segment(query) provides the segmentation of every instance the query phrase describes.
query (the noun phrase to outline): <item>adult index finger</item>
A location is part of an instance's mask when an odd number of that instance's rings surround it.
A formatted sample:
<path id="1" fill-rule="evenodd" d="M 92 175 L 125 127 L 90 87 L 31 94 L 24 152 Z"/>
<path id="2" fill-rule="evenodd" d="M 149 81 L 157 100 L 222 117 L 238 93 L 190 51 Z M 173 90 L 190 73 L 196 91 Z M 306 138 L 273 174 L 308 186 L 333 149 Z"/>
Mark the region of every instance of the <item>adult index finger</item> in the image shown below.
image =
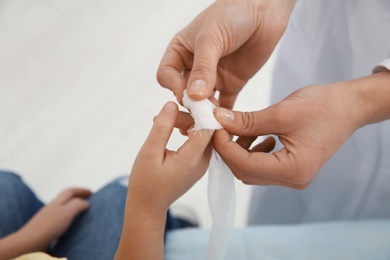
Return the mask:
<path id="1" fill-rule="evenodd" d="M 160 85 L 173 91 L 179 103 L 182 103 L 183 92 L 186 87 L 187 81 L 183 75 L 183 71 L 192 69 L 192 60 L 193 58 L 191 53 L 187 51 L 184 47 L 174 43 L 171 43 L 168 47 L 166 51 L 163 56 L 157 72 L 157 79 Z"/>
<path id="2" fill-rule="evenodd" d="M 252 176 L 287 182 L 294 184 L 305 184 L 301 182 L 302 178 L 298 175 L 297 164 L 293 154 L 289 152 L 284 148 L 277 152 L 271 154 L 262 152 L 256 152 L 252 153 L 243 148 L 238 144 L 230 139 L 230 136 L 228 132 L 224 130 L 219 130 L 214 134 L 213 143 L 215 148 L 223 160 L 239 180 L 247 179 L 246 176 Z"/>

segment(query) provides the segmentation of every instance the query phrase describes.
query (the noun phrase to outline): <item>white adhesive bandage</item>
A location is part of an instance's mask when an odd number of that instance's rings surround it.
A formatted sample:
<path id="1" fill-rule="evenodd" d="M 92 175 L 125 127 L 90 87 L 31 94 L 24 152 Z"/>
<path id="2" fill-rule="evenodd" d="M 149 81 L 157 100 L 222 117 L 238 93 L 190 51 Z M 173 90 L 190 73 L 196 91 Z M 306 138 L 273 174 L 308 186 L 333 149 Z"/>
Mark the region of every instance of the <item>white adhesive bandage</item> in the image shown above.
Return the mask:
<path id="1" fill-rule="evenodd" d="M 221 260 L 223 259 L 230 240 L 230 233 L 233 225 L 235 206 L 235 199 L 234 176 L 215 150 L 213 152 L 210 163 L 209 171 L 208 194 L 208 200 L 213 222 L 208 248 L 207 255 L 207 260 Z M 184 106 L 189 110 L 195 122 L 195 127 L 189 131 L 191 132 L 201 130 L 212 130 L 222 129 L 222 127 L 215 118 L 213 112 L 216 106 L 211 101 L 207 99 L 200 101 L 195 101 L 190 98 L 186 90 L 184 91 L 183 102 Z"/>
<path id="2" fill-rule="evenodd" d="M 205 130 L 215 130 L 223 128 L 215 118 L 213 112 L 216 107 L 209 99 L 205 99 L 200 101 L 195 101 L 190 98 L 187 93 L 185 89 L 183 97 L 183 106 L 189 110 L 195 122 L 195 127 L 190 131 Z"/>

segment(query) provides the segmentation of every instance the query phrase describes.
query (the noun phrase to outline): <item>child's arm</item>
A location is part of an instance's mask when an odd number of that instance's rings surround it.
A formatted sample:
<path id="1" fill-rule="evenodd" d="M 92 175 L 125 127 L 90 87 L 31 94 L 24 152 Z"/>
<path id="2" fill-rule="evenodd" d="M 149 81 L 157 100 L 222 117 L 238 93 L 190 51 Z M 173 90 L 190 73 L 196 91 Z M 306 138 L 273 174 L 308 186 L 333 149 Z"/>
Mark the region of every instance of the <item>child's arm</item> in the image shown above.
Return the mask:
<path id="1" fill-rule="evenodd" d="M 23 254 L 34 252 L 45 252 L 48 248 L 51 242 L 59 238 L 68 228 L 71 224 L 74 218 L 80 213 L 87 210 L 89 206 L 89 202 L 85 199 L 91 195 L 91 191 L 83 188 L 69 188 L 60 193 L 54 200 L 47 205 L 43 207 L 19 230 L 0 239 L 0 260 L 12 259 Z"/>
<path id="2" fill-rule="evenodd" d="M 208 131 L 189 134 L 189 138 L 177 152 L 167 150 L 166 147 L 178 116 L 178 109 L 176 103 L 168 102 L 155 119 L 154 124 L 149 135 L 141 149 L 134 163 L 130 178 L 122 234 L 115 258 L 116 260 L 125 259 L 163 259 L 164 232 L 167 209 L 170 205 L 193 186 L 206 172 L 211 154 L 211 148 L 210 141 L 212 136 Z"/>

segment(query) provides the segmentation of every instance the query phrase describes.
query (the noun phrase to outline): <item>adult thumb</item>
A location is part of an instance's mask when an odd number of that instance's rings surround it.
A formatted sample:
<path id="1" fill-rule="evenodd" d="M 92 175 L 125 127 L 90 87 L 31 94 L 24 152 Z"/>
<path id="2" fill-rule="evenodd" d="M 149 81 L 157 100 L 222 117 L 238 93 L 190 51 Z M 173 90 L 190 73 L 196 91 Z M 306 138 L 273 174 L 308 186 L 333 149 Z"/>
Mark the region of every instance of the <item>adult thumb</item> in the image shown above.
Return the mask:
<path id="1" fill-rule="evenodd" d="M 222 126 L 226 130 L 230 133 L 239 136 L 257 136 L 271 134 L 276 134 L 273 130 L 278 129 L 276 125 L 275 117 L 270 108 L 267 108 L 263 110 L 257 111 L 248 112 L 232 111 L 222 107 L 217 107 L 214 112 L 215 117 Z"/>
<path id="2" fill-rule="evenodd" d="M 219 60 L 221 56 L 220 49 L 216 44 L 215 41 L 212 41 L 210 35 L 205 35 L 204 37 L 200 36 L 197 38 L 194 50 L 194 60 L 190 75 L 188 81 L 187 87 L 189 96 L 194 100 L 198 101 L 209 97 L 212 95 L 214 88 L 216 84 L 216 75 L 217 67 Z"/>

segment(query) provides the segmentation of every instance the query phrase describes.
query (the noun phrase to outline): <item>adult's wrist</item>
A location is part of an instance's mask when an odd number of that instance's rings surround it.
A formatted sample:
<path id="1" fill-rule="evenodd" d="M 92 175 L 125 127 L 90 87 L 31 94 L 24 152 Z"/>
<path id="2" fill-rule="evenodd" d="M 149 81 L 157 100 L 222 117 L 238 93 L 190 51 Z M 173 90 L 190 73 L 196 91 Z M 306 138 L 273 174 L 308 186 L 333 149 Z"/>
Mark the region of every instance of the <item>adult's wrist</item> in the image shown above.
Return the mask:
<path id="1" fill-rule="evenodd" d="M 288 22 L 291 14 L 295 5 L 296 0 L 270 0 L 272 1 L 266 0 L 249 0 L 253 6 L 252 10 L 256 13 L 253 14 L 259 19 L 263 21 L 267 21 L 267 23 L 278 24 L 284 32 L 287 27 Z"/>
<path id="2" fill-rule="evenodd" d="M 384 71 L 375 74 L 344 82 L 346 83 L 345 90 L 347 94 L 346 97 L 346 105 L 350 106 L 353 112 L 353 116 L 356 118 L 357 128 L 370 124 L 381 122 L 390 118 L 390 71 Z"/>

